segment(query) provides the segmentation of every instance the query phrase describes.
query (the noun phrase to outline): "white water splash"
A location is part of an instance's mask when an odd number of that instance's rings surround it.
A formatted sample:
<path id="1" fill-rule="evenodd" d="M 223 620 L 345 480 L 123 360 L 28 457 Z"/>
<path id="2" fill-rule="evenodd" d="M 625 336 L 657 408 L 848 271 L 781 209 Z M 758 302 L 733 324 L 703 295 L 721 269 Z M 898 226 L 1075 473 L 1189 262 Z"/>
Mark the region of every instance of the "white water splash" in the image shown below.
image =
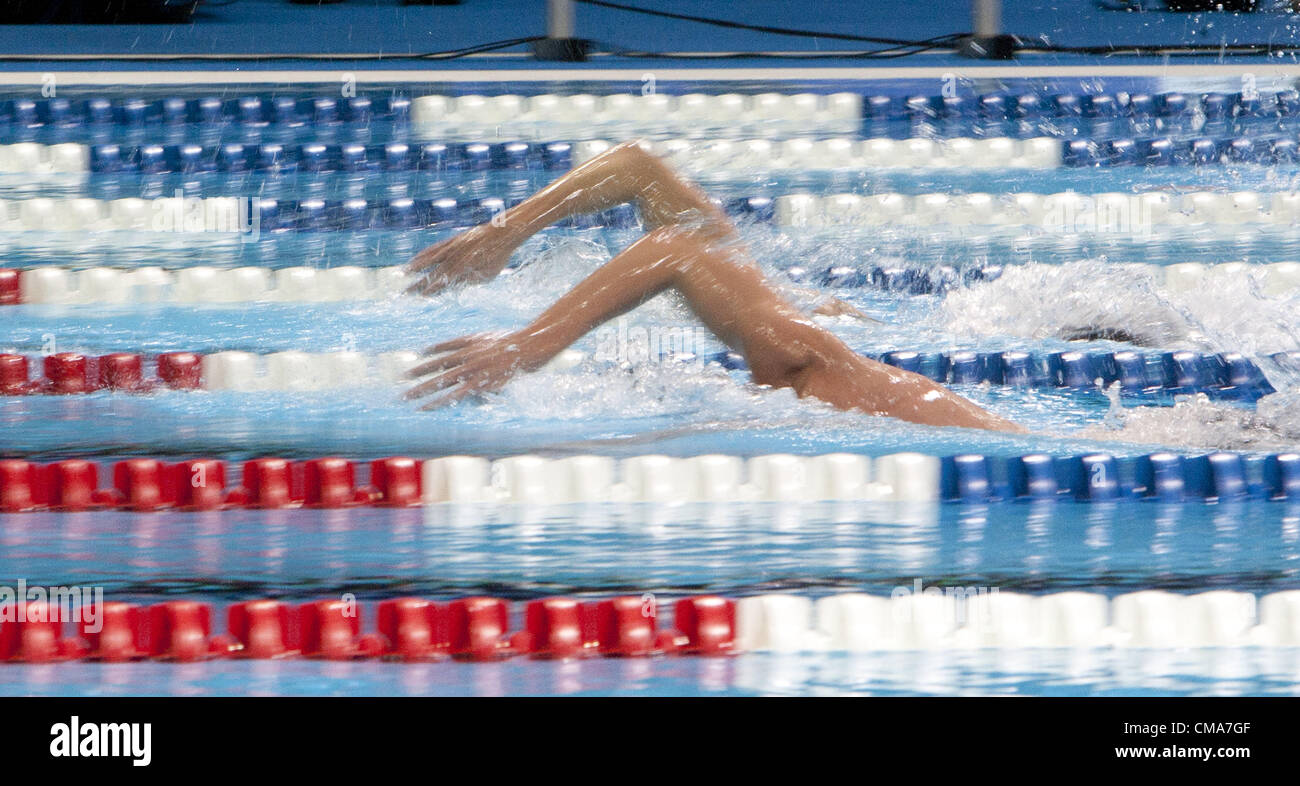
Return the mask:
<path id="1" fill-rule="evenodd" d="M 1029 265 L 1007 268 L 999 279 L 951 292 L 943 301 L 940 317 L 954 334 L 1012 336 L 1036 339 L 1065 338 L 1082 333 L 1130 337 L 1132 343 L 1148 347 L 1266 354 L 1300 349 L 1300 292 L 1274 298 L 1263 294 L 1252 276 L 1225 276 L 1208 279 L 1199 290 L 1171 291 L 1158 284 L 1148 267 L 1087 260 L 1061 265 Z"/>
<path id="2" fill-rule="evenodd" d="M 1112 420 L 1109 415 L 1101 424 L 1087 427 L 1071 435 L 1077 438 L 1211 450 L 1280 451 L 1297 449 L 1300 445 L 1300 396 L 1292 393 L 1271 395 L 1260 400 L 1255 411 L 1211 401 L 1203 394 L 1178 399 L 1173 407 L 1136 407 L 1124 409 L 1122 419 Z"/>

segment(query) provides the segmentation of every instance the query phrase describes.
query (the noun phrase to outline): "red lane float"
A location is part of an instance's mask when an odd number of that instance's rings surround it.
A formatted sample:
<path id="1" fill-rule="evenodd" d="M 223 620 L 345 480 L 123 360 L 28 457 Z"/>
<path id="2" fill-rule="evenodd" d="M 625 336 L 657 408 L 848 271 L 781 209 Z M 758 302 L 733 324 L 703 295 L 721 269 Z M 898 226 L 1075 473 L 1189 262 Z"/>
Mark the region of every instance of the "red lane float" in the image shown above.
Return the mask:
<path id="1" fill-rule="evenodd" d="M 255 659 L 273 659 L 293 657 L 299 654 L 294 618 L 289 607 L 279 601 L 269 600 L 257 600 L 233 604 L 227 611 L 227 627 L 234 644 L 228 653 L 231 657 Z"/>
<path id="2" fill-rule="evenodd" d="M 190 601 L 172 601 L 149 607 L 149 652 L 151 657 L 157 659 L 184 662 L 194 661 L 227 654 L 228 648 L 212 637 L 212 608 L 206 604 Z"/>
<path id="3" fill-rule="evenodd" d="M 84 652 L 77 639 L 64 639 L 63 634 L 63 622 L 60 618 L 59 608 L 44 601 L 25 601 L 21 617 L 0 623 L 0 662 L 23 662 L 36 663 L 49 662 L 78 657 Z"/>
<path id="4" fill-rule="evenodd" d="M 0 512 L 19 512 L 33 510 L 45 505 L 38 495 L 39 482 L 37 474 L 38 466 L 30 462 L 13 459 L 0 460 Z"/>
<path id="5" fill-rule="evenodd" d="M 118 602 L 105 602 L 98 609 L 98 621 L 82 619 L 78 624 L 79 634 L 87 644 L 86 659 L 108 662 L 121 662 L 143 659 L 150 656 L 149 645 L 149 616 L 136 606 Z"/>
<path id="6" fill-rule="evenodd" d="M 370 484 L 367 497 L 371 504 L 393 507 L 403 507 L 420 505 L 422 496 L 421 463 L 415 459 L 407 457 L 391 457 L 372 461 L 370 465 Z"/>
<path id="7" fill-rule="evenodd" d="M 192 390 L 201 388 L 202 364 L 201 355 L 189 352 L 171 352 L 160 354 L 156 360 L 158 378 L 169 388 L 181 390 Z"/>
<path id="8" fill-rule="evenodd" d="M 382 646 L 381 655 L 388 659 L 413 661 L 439 659 L 448 657 L 449 639 L 447 629 L 448 622 L 445 608 L 427 600 L 407 597 L 382 601 L 377 607 L 378 627 Z"/>
<path id="9" fill-rule="evenodd" d="M 594 619 L 590 606 L 569 598 L 548 598 L 530 602 L 525 609 L 525 630 L 518 634 L 515 643 L 519 649 L 538 659 L 567 658 L 583 654 L 596 643 Z"/>
<path id="10" fill-rule="evenodd" d="M 245 462 L 243 466 L 243 482 L 241 487 L 232 490 L 227 496 L 227 503 L 235 505 L 256 508 L 278 509 L 298 506 L 302 502 L 301 487 L 293 483 L 294 476 L 292 462 L 279 458 L 261 458 Z"/>
<path id="11" fill-rule="evenodd" d="M 27 395 L 37 391 L 38 386 L 30 380 L 29 360 L 26 356 L 6 353 L 0 355 L 0 395 Z"/>
<path id="12" fill-rule="evenodd" d="M 31 360 L 25 355 L 8 353 L 0 354 L 0 395 L 23 395 L 38 394 L 61 395 L 87 394 L 101 390 L 135 393 L 147 393 L 162 387 L 178 390 L 194 390 L 202 387 L 202 355 L 190 352 L 169 352 L 158 355 L 154 362 L 156 378 L 145 378 L 145 357 L 137 353 L 117 352 L 96 356 L 73 352 L 45 355 L 41 360 L 41 379 L 30 379 Z"/>
<path id="13" fill-rule="evenodd" d="M 367 490 L 357 489 L 355 481 L 355 467 L 352 461 L 336 457 L 326 457 L 303 462 L 304 478 L 303 504 L 307 507 L 324 508 L 338 508 L 371 502 L 371 496 Z"/>
<path id="14" fill-rule="evenodd" d="M 43 358 L 44 379 L 40 384 L 40 391 L 52 394 L 79 394 L 92 392 L 98 387 L 91 373 L 91 365 L 88 357 L 79 353 L 67 352 L 49 355 Z"/>
<path id="15" fill-rule="evenodd" d="M 22 296 L 20 278 L 20 271 L 15 269 L 0 268 L 0 305 L 19 305 L 22 301 Z"/>
<path id="16" fill-rule="evenodd" d="M 421 505 L 421 466 L 418 460 L 404 456 L 379 459 L 369 463 L 369 483 L 358 487 L 356 462 L 343 458 L 327 457 L 298 462 L 268 456 L 243 462 L 240 485 L 229 489 L 227 464 L 216 459 L 192 459 L 170 464 L 151 458 L 123 459 L 110 466 L 111 487 L 100 488 L 100 468 L 93 462 L 72 458 L 43 465 L 17 459 L 0 460 L 0 513 L 11 513 L 41 510 L 74 511 L 107 508 L 145 512 L 173 509 L 205 511 L 231 507 L 268 509 L 307 508 L 338 508 L 360 505 L 403 507 Z"/>
<path id="17" fill-rule="evenodd" d="M 361 634 L 361 608 L 355 601 L 331 600 L 304 604 L 298 608 L 298 627 L 302 654 L 307 657 L 337 660 L 343 660 L 379 656 L 386 649 L 381 636 L 377 634 Z"/>
<path id="18" fill-rule="evenodd" d="M 671 651 L 671 637 L 660 637 L 656 629 L 657 608 L 655 600 L 651 597 L 625 596 L 602 601 L 597 605 L 595 610 L 597 639 L 596 647 L 601 655 L 612 657 L 638 657 L 651 655 L 658 651 Z"/>
<path id="19" fill-rule="evenodd" d="M 683 640 L 678 648 L 685 653 L 707 655 L 721 655 L 729 653 L 734 645 L 735 617 L 735 604 L 732 600 L 714 596 L 698 596 L 679 600 L 674 607 L 674 623 Z"/>
<path id="20" fill-rule="evenodd" d="M 171 475 L 160 461 L 153 459 L 130 459 L 114 463 L 113 468 L 113 481 L 112 500 L 116 507 L 137 511 L 153 511 L 174 505 L 176 491 L 170 486 Z"/>
<path id="21" fill-rule="evenodd" d="M 448 607 L 449 653 L 451 657 L 462 660 L 493 660 L 507 657 L 516 653 L 508 635 L 508 604 L 504 600 L 486 597 L 472 597 L 453 601 Z"/>
<path id="22" fill-rule="evenodd" d="M 563 597 L 537 599 L 526 604 L 523 630 L 510 633 L 510 604 L 504 599 L 480 596 L 458 599 L 443 605 L 425 599 L 408 597 L 383 600 L 376 605 L 376 632 L 364 632 L 362 608 L 355 600 L 328 599 L 291 606 L 278 600 L 262 599 L 234 603 L 226 609 L 226 634 L 213 635 L 213 606 L 193 600 L 168 601 L 144 607 L 114 601 L 79 610 L 70 638 L 59 607 L 45 602 L 27 602 L 21 619 L 10 613 L 0 620 L 0 662 L 38 663 L 77 659 L 114 663 L 144 660 L 190 662 L 214 658 L 257 659 L 311 658 L 335 660 L 378 658 L 401 661 L 434 661 L 449 658 L 466 661 L 491 661 L 522 655 L 541 660 L 586 657 L 644 657 L 654 655 L 727 655 L 735 652 L 734 602 L 714 596 L 687 597 L 675 603 L 675 630 L 657 630 L 655 605 L 649 596 L 631 596 L 586 603 Z"/>
<path id="23" fill-rule="evenodd" d="M 174 504 L 178 509 L 203 511 L 220 509 L 226 502 L 226 468 L 223 462 L 211 459 L 192 459 L 173 464 L 168 469 L 170 476 L 170 485 L 174 493 Z"/>
<path id="24" fill-rule="evenodd" d="M 96 364 L 98 372 L 98 387 L 102 389 L 133 392 L 147 392 L 152 389 L 153 385 L 145 382 L 143 375 L 143 358 L 139 355 L 128 353 L 112 353 L 98 357 Z"/>
<path id="25" fill-rule="evenodd" d="M 99 488 L 97 464 L 76 458 L 47 465 L 37 476 L 39 480 L 36 498 L 52 510 L 69 511 L 81 511 L 110 504 L 114 501 L 111 493 Z"/>

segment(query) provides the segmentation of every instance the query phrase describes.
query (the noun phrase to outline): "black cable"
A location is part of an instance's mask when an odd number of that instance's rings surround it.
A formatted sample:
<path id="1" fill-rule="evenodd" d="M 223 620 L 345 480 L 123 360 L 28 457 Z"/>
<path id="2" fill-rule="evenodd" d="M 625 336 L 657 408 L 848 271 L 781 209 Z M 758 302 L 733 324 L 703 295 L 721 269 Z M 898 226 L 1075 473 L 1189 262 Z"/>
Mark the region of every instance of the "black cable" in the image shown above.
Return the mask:
<path id="1" fill-rule="evenodd" d="M 727 28 L 738 29 L 789 36 L 819 38 L 908 46 L 924 45 L 958 38 L 960 34 L 951 34 L 918 41 L 836 33 L 830 33 L 768 26 L 754 25 L 726 20 L 649 9 L 603 0 L 575 0 L 579 3 L 653 16 L 694 22 Z"/>
<path id="2" fill-rule="evenodd" d="M 596 53 L 625 58 L 679 60 L 751 59 L 820 60 L 843 59 L 890 59 L 908 56 L 926 51 L 948 47 L 947 42 L 913 47 L 897 47 L 859 52 L 740 52 L 678 53 L 630 50 L 607 44 L 599 44 L 607 50 Z"/>

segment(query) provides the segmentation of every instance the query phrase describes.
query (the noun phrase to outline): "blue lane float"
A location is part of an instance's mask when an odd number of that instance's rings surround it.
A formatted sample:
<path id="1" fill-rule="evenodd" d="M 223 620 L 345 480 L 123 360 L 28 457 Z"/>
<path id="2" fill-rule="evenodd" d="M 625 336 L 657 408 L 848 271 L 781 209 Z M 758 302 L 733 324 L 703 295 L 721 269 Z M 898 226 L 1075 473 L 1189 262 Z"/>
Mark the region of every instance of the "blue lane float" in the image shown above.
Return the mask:
<path id="1" fill-rule="evenodd" d="M 1207 137 L 1180 139 L 1165 137 L 1148 138 L 1088 139 L 1063 140 L 1062 163 L 1068 167 L 1167 166 L 1234 164 L 1260 164 L 1265 165 L 1295 163 L 1300 160 L 1296 136 L 1253 136 Z"/>
<path id="2" fill-rule="evenodd" d="M 89 165 L 91 173 L 189 174 L 210 172 L 231 173 L 257 172 L 282 173 L 299 171 L 308 173 L 405 171 L 462 172 L 526 170 L 566 170 L 572 165 L 572 145 L 566 142 L 510 142 L 492 143 L 390 142 L 382 144 L 341 143 L 263 144 L 228 143 L 219 145 L 175 144 L 136 145 L 98 144 L 89 146 Z"/>
<path id="3" fill-rule="evenodd" d="M 268 125 L 325 125 L 344 122 L 363 123 L 380 120 L 402 123 L 409 122 L 411 99 L 401 95 L 380 97 L 358 96 L 349 98 L 288 96 L 267 97 L 252 95 L 234 98 L 204 97 L 197 98 L 169 97 L 157 99 L 96 97 L 85 99 L 53 98 L 43 99 L 17 98 L 0 102 L 0 123 L 31 127 L 50 125 L 55 127 L 175 125 L 240 125 L 252 127 Z"/>
<path id="4" fill-rule="evenodd" d="M 256 211 L 260 232 L 394 230 L 428 228 L 451 228 L 472 226 L 488 221 L 496 214 L 522 200 L 485 197 L 476 199 L 459 199 L 449 198 L 427 199 L 398 198 L 377 201 L 361 199 L 339 200 L 296 200 L 258 199 L 250 208 Z M 573 228 L 623 228 L 639 226 L 639 218 L 633 205 L 622 205 L 597 214 L 578 216 L 559 222 L 557 226 Z"/>
<path id="5" fill-rule="evenodd" d="M 1125 119 L 1178 121 L 1199 116 L 1209 122 L 1258 119 L 1282 119 L 1300 116 L 1300 91 L 1286 90 L 1270 92 L 1145 93 L 1055 94 L 1030 91 L 948 96 L 922 95 L 863 95 L 861 112 L 866 120 L 908 120 L 917 122 L 952 119 L 999 121 L 1075 118 L 1102 122 Z M 232 97 L 165 97 L 15 98 L 0 102 L 0 122 L 22 125 L 143 125 L 151 123 L 182 124 L 295 125 L 386 120 L 407 121 L 411 113 L 412 96 L 396 94 L 342 98 L 322 95 L 251 95 Z M 664 94 L 674 93 L 672 84 L 661 87 Z M 729 85 L 724 92 L 742 92 Z"/>
<path id="6" fill-rule="evenodd" d="M 306 172 L 310 173 L 407 171 L 460 172 L 526 170 L 563 171 L 573 165 L 572 142 L 391 142 L 380 144 L 344 143 L 333 144 L 229 143 L 218 145 L 180 144 L 127 145 L 107 143 L 90 145 L 89 164 L 91 173 L 129 173 L 152 174 L 181 173 Z M 1216 165 L 1225 163 L 1274 165 L 1300 162 L 1300 147 L 1295 136 L 1263 136 L 1168 138 L 1069 139 L 1060 141 L 1062 166 L 1073 168 L 1138 166 L 1177 166 Z"/>
<path id="7" fill-rule="evenodd" d="M 1130 396 L 1170 396 L 1204 394 L 1215 400 L 1253 402 L 1276 391 L 1257 364 L 1240 353 L 1157 352 L 1123 351 L 1071 351 L 1047 353 L 1016 351 L 992 352 L 957 351 L 947 352 L 923 352 L 898 350 L 868 357 L 916 373 L 943 384 L 986 384 L 1011 387 L 1087 390 L 1119 383 L 1121 393 Z M 710 359 L 729 369 L 747 369 L 744 359 L 735 352 L 723 352 Z M 1281 364 L 1300 353 L 1291 353 L 1273 359 Z"/>
<path id="8" fill-rule="evenodd" d="M 1300 116 L 1300 93 L 1294 89 L 1274 92 L 1183 93 L 1047 94 L 1038 92 L 996 93 L 971 96 L 863 96 L 863 114 L 866 119 L 920 121 L 946 119 L 973 118 L 996 121 L 1077 118 L 1095 120 L 1136 119 L 1189 119 L 1198 115 L 1209 121 L 1240 119 L 1278 119 Z"/>
<path id="9" fill-rule="evenodd" d="M 1167 452 L 1134 457 L 1114 457 L 1103 453 L 1061 458 L 1040 454 L 1010 457 L 991 457 L 971 454 L 945 457 L 940 462 L 940 496 L 944 501 L 976 504 L 1020 500 L 1106 502 L 1151 500 L 1164 502 L 1258 500 L 1300 501 L 1300 454 L 1292 453 L 1256 456 L 1225 453 L 1185 456 Z"/>

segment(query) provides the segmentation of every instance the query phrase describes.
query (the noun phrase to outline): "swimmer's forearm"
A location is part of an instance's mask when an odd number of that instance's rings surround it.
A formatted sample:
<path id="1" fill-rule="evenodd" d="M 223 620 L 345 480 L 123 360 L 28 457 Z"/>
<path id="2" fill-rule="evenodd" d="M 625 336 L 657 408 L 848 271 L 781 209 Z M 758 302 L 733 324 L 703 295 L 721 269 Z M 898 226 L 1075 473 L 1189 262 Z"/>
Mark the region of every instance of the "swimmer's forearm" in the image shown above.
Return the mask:
<path id="1" fill-rule="evenodd" d="M 865 412 L 928 425 L 964 427 L 1018 433 L 1024 433 L 1025 429 L 980 407 L 973 402 L 918 374 L 898 369 L 858 355 L 845 347 L 843 352 L 831 352 L 817 370 L 795 386 L 800 395 L 821 399 L 838 408 Z"/>
<path id="2" fill-rule="evenodd" d="M 648 227 L 653 228 L 683 221 L 686 214 L 699 213 L 698 221 L 726 221 L 725 214 L 708 200 L 707 196 L 675 174 L 668 166 L 633 143 L 624 143 L 580 165 L 518 205 L 508 210 L 497 223 L 501 230 L 516 246 L 545 227 L 572 216 L 598 212 L 629 202 L 636 205 Z"/>
<path id="3" fill-rule="evenodd" d="M 518 334 L 541 364 L 599 325 L 634 308 L 669 288 L 680 293 L 694 314 L 703 321 L 718 338 L 736 351 L 765 353 L 750 360 L 754 366 L 765 366 L 766 354 L 762 348 L 746 347 L 742 336 L 754 329 L 750 324 L 756 316 L 766 327 L 763 334 L 781 346 L 777 354 L 801 354 L 808 333 L 819 335 L 825 331 L 803 321 L 797 311 L 779 298 L 754 266 L 738 256 L 731 244 L 706 231 L 668 227 L 647 234 L 578 284 Z"/>
<path id="4" fill-rule="evenodd" d="M 538 367 L 599 325 L 632 309 L 673 285 L 675 273 L 672 259 L 664 258 L 652 243 L 638 242 L 590 275 L 558 300 L 517 335 L 528 347 L 533 366 Z"/>

